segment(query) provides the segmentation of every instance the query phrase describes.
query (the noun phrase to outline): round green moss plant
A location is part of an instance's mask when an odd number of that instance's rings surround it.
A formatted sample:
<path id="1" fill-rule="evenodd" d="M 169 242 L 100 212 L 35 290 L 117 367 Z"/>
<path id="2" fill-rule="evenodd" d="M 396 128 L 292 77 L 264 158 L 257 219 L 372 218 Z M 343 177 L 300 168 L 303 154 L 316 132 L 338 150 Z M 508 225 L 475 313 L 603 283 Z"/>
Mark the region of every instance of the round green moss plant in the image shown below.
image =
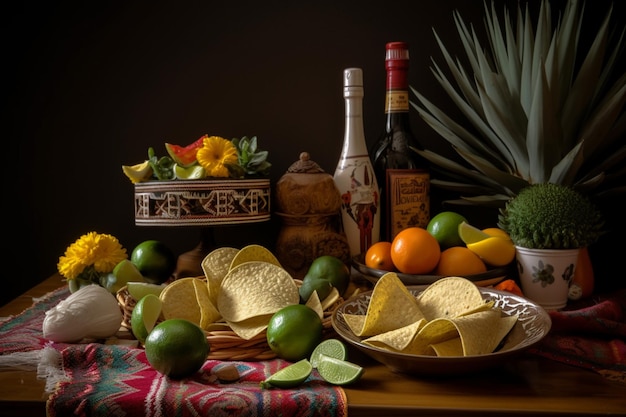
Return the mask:
<path id="1" fill-rule="evenodd" d="M 523 189 L 502 208 L 498 217 L 498 226 L 509 234 L 513 242 L 518 246 L 537 249 L 572 249 L 586 247 L 596 242 L 601 235 L 604 223 L 601 214 L 591 202 L 584 196 L 571 188 L 561 185 L 549 183 L 533 184 Z"/>

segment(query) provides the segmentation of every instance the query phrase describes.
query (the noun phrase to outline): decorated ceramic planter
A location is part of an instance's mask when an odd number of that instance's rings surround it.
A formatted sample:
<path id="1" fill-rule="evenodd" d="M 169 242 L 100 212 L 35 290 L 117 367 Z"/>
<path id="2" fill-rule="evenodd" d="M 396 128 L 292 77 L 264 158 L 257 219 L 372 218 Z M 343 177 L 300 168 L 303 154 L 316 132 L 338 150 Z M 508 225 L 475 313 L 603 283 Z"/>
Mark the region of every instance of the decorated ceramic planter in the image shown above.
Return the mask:
<path id="1" fill-rule="evenodd" d="M 567 304 L 570 284 L 574 275 L 580 249 L 532 249 L 516 246 L 516 252 L 517 264 L 522 290 L 525 296 L 534 301 L 547 310 L 556 310 L 564 308 Z"/>
<path id="2" fill-rule="evenodd" d="M 204 180 L 151 181 L 136 183 L 134 189 L 135 224 L 142 226 L 210 226 L 262 222 L 270 219 L 270 179 L 211 179 Z"/>

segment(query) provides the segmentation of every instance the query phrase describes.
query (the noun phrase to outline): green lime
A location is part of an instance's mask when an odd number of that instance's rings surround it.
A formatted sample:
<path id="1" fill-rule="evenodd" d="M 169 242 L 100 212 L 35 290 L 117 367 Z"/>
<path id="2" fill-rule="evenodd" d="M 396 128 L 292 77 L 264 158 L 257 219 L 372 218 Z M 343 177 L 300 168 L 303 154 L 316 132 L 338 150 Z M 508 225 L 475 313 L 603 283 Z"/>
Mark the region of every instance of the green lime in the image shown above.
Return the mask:
<path id="1" fill-rule="evenodd" d="M 313 260 L 303 280 L 304 281 L 308 279 L 327 280 L 339 291 L 340 295 L 343 295 L 347 288 L 350 282 L 350 270 L 344 262 L 338 258 L 330 255 L 323 255 Z"/>
<path id="2" fill-rule="evenodd" d="M 433 217 L 429 222 L 426 229 L 439 243 L 442 250 L 454 246 L 462 246 L 464 242 L 459 235 L 459 226 L 462 222 L 466 222 L 465 217 L 455 212 L 449 211 L 444 211 Z"/>
<path id="3" fill-rule="evenodd" d="M 177 258 L 170 248 L 162 242 L 155 240 L 147 240 L 137 245 L 132 251 L 130 260 L 139 270 L 147 282 L 157 284 L 161 284 L 170 278 L 176 267 Z"/>
<path id="4" fill-rule="evenodd" d="M 322 322 L 318 314 L 312 309 L 302 304 L 294 304 L 282 308 L 272 315 L 269 321 L 266 333 L 267 341 L 272 351 L 276 353 L 280 358 L 291 361 L 298 361 L 305 358 L 308 358 L 314 349 L 321 342 L 323 327 Z"/>
<path id="5" fill-rule="evenodd" d="M 124 259 L 116 265 L 112 272 L 100 278 L 100 284 L 114 294 L 130 282 L 145 282 L 145 279 L 137 267 L 128 259 Z"/>
<path id="6" fill-rule="evenodd" d="M 147 360 L 155 370 L 174 379 L 179 379 L 192 375 L 202 367 L 210 351 L 210 347 L 205 334 L 203 330 L 192 322 L 182 319 L 169 319 L 158 324 L 148 335 L 144 344 Z"/>
<path id="7" fill-rule="evenodd" d="M 310 358 L 310 361 L 313 367 L 317 368 L 319 362 L 319 358 L 321 354 L 328 356 L 338 359 L 343 360 L 347 360 L 347 350 L 345 344 L 341 341 L 337 339 L 331 338 L 332 339 L 327 339 L 321 342 L 313 351 Z"/>
<path id="8" fill-rule="evenodd" d="M 141 300 L 145 295 L 152 294 L 158 297 L 162 291 L 165 287 L 165 284 L 153 284 L 145 282 L 131 282 L 133 281 L 127 283 L 127 289 L 131 297 L 135 300 Z"/>
<path id="9" fill-rule="evenodd" d="M 459 236 L 465 245 L 479 242 L 490 237 L 490 235 L 483 231 L 473 226 L 466 222 L 459 223 L 458 230 Z"/>
<path id="10" fill-rule="evenodd" d="M 149 294 L 139 299 L 139 300 L 133 309 L 131 316 L 131 329 L 135 337 L 140 343 L 144 344 L 148 335 L 153 329 L 161 314 L 162 304 L 157 295 Z"/>
<path id="11" fill-rule="evenodd" d="M 319 299 L 322 301 L 332 292 L 333 286 L 330 281 L 324 279 L 320 279 L 309 276 L 304 278 L 301 287 L 300 285 L 299 291 L 301 303 L 305 304 L 307 302 L 314 291 L 317 291 Z"/>
<path id="12" fill-rule="evenodd" d="M 317 365 L 317 369 L 321 377 L 328 382 L 335 385 L 346 385 L 355 382 L 360 379 L 364 371 L 362 367 L 353 363 L 321 354 Z"/>
<path id="13" fill-rule="evenodd" d="M 303 383 L 308 378 L 312 371 L 311 363 L 306 358 L 299 361 L 279 370 L 260 383 L 261 388 L 269 388 L 272 386 L 280 388 L 293 388 Z"/>

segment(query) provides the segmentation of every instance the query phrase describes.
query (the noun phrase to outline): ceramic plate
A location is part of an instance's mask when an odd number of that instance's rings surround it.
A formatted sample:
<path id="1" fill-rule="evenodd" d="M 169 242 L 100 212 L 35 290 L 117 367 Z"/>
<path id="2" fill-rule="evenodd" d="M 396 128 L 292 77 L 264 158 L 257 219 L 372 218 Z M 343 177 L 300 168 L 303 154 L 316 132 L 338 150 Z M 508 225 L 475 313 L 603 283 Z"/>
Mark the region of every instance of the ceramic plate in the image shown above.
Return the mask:
<path id="1" fill-rule="evenodd" d="M 362 343 L 362 338 L 355 335 L 350 329 L 343 318 L 343 313 L 352 314 L 365 314 L 371 297 L 372 291 L 363 292 L 339 305 L 332 315 L 332 326 L 341 338 L 374 359 L 383 364 L 395 372 L 429 375 L 441 375 L 465 373 L 483 370 L 500 364 L 511 359 L 542 340 L 548 333 L 551 327 L 551 321 L 547 312 L 538 305 L 529 300 L 519 296 L 489 288 L 479 287 L 484 300 L 494 300 L 494 307 L 500 307 L 503 313 L 508 315 L 519 314 L 519 319 L 496 351 L 490 354 L 460 357 L 444 357 L 404 354 L 391 352 Z M 428 286 L 409 286 L 408 289 L 416 296 Z"/>
<path id="2" fill-rule="evenodd" d="M 464 277 L 479 286 L 487 286 L 494 285 L 503 280 L 510 271 L 508 267 L 490 269 L 486 272 L 479 274 L 464 276 Z M 389 271 L 371 268 L 365 265 L 363 259 L 363 255 L 357 255 L 352 258 L 352 263 L 355 269 L 361 273 L 367 280 L 375 284 L 379 278 Z M 406 285 L 426 285 L 431 284 L 444 277 L 437 275 L 413 275 L 396 272 L 401 281 Z"/>

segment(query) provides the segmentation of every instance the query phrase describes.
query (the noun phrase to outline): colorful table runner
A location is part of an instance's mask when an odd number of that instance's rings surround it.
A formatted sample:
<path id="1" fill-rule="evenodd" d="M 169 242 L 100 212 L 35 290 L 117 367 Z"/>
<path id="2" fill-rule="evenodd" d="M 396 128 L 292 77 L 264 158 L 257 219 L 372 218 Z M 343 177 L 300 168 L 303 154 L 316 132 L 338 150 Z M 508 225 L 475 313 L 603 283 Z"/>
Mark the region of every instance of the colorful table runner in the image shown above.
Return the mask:
<path id="1" fill-rule="evenodd" d="M 626 289 L 622 289 L 608 297 L 592 298 L 581 303 L 575 304 L 562 311 L 553 311 L 549 312 L 552 322 L 552 327 L 548 336 L 541 341 L 539 345 L 531 349 L 532 353 L 568 364 L 592 370 L 610 379 L 621 382 L 626 383 Z"/>
<path id="2" fill-rule="evenodd" d="M 47 386 L 52 393 L 47 404 L 47 416 L 88 415 L 135 416 L 170 416 L 224 415 L 241 416 L 276 415 L 343 417 L 347 415 L 347 403 L 344 389 L 325 383 L 316 371 L 297 389 L 261 389 L 258 382 L 290 363 L 279 359 L 255 362 L 244 362 L 207 360 L 200 371 L 192 377 L 177 381 L 162 376 L 149 365 L 143 349 L 120 345 L 110 345 L 98 343 L 72 344 L 53 344 L 43 338 L 42 327 L 45 312 L 70 294 L 64 287 L 39 299 L 27 310 L 0 323 L 0 369 L 11 367 L 38 369 L 39 375 L 48 379 Z M 221 383 L 212 372 L 227 364 L 235 364 L 241 377 L 237 383 Z"/>

